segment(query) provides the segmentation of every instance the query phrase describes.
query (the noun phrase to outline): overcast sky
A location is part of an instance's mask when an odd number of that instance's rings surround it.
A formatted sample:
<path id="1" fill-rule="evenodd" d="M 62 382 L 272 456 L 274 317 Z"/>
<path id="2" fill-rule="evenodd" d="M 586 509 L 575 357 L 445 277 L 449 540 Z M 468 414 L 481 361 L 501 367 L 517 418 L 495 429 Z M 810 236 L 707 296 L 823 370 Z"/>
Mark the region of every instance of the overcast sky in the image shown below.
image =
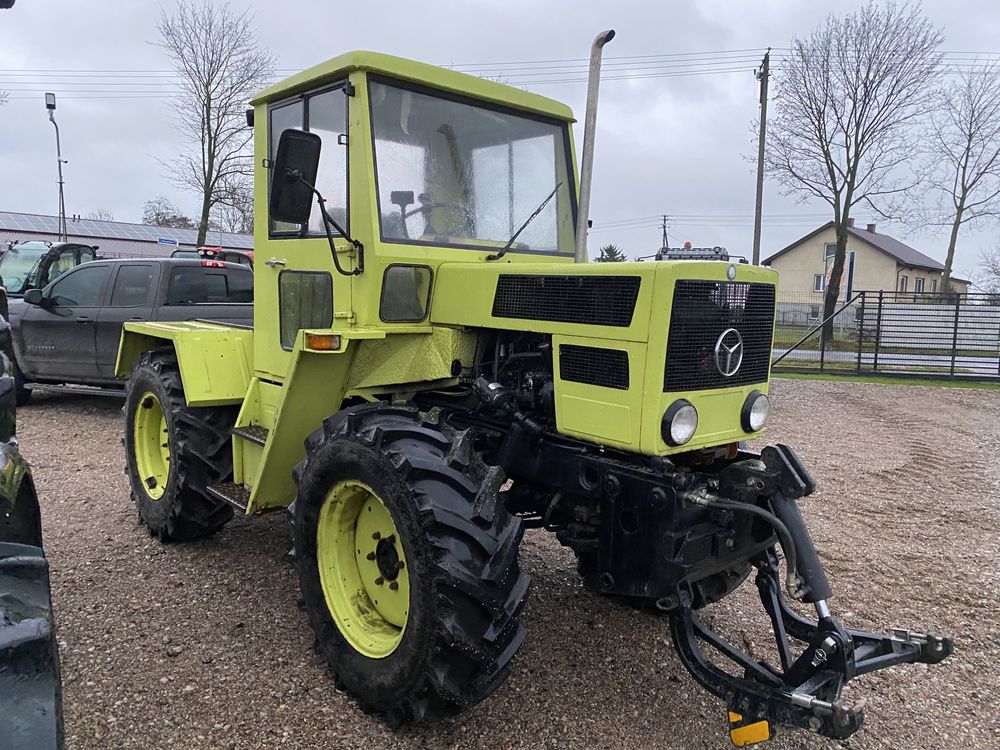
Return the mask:
<path id="1" fill-rule="evenodd" d="M 722 245 L 736 253 L 750 255 L 755 182 L 750 124 L 758 107 L 753 68 L 766 47 L 787 48 L 791 38 L 820 24 L 828 11 L 852 11 L 857 4 L 782 0 L 682 2 L 478 0 L 384 4 L 297 0 L 291 3 L 252 2 L 261 43 L 271 50 L 283 72 L 304 68 L 350 49 L 363 48 L 500 75 L 531 90 L 569 103 L 582 121 L 586 90 L 584 62 L 595 33 L 613 27 L 618 36 L 607 48 L 596 149 L 591 248 L 614 241 L 632 257 L 653 253 L 660 243 L 657 214 L 674 215 L 669 244 Z M 42 92 L 56 91 L 65 165 L 67 215 L 107 209 L 119 220 L 139 221 L 144 200 L 164 193 L 186 212 L 194 214 L 198 198 L 171 187 L 156 159 L 168 157 L 178 145 L 166 104 L 170 88 L 165 57 L 153 42 L 159 4 L 132 0 L 17 0 L 13 10 L 0 11 L 0 90 L 9 90 L 11 99 L 0 111 L 0 210 L 55 214 L 57 205 L 54 133 L 46 118 Z M 944 51 L 1000 54 L 1000 4 L 992 0 L 930 0 L 923 10 L 945 33 Z M 825 203 L 795 203 L 770 182 L 765 187 L 762 255 L 772 253 L 830 218 Z M 960 237 L 955 270 L 963 277 L 973 270 L 981 247 L 996 246 L 996 230 Z M 939 260 L 944 258 L 947 236 L 879 224 L 883 228 Z M 860 226 L 875 219 L 859 206 L 855 218 Z M 582 124 L 575 137 L 582 144 Z"/>

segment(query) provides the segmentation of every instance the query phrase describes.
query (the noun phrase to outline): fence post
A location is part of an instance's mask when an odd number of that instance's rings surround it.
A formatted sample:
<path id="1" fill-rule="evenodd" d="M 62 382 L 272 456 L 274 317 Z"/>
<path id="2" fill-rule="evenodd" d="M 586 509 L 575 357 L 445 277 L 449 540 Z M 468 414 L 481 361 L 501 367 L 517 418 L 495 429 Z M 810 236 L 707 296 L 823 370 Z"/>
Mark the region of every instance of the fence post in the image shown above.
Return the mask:
<path id="1" fill-rule="evenodd" d="M 821 346 L 820 353 L 820 365 L 819 369 L 822 373 L 824 369 L 825 359 L 826 330 L 826 322 L 825 319 L 820 332 L 821 334 L 820 342 Z"/>
<path id="2" fill-rule="evenodd" d="M 959 322 L 961 306 L 961 295 L 955 294 L 955 311 L 953 333 L 952 351 L 950 373 L 951 377 L 955 376 Z"/>
<path id="3" fill-rule="evenodd" d="M 856 371 L 861 372 L 862 345 L 864 333 L 865 301 L 865 291 L 861 291 L 860 310 L 857 319 L 857 338 L 858 336 Z"/>
<path id="4" fill-rule="evenodd" d="M 873 356 L 873 372 L 876 372 L 878 368 L 878 362 L 882 324 L 883 303 L 884 295 L 884 290 L 879 290 L 878 303 L 877 308 L 876 327 L 875 350 Z"/>

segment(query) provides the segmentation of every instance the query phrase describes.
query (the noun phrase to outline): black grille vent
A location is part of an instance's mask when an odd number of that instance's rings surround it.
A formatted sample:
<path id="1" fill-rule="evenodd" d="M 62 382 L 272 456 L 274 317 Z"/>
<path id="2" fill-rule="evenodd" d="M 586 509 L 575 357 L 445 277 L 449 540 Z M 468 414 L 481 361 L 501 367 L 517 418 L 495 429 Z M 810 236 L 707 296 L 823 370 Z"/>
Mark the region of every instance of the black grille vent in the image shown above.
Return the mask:
<path id="1" fill-rule="evenodd" d="M 559 360 L 560 376 L 563 380 L 626 390 L 629 388 L 629 370 L 628 355 L 626 351 L 571 345 L 560 345 L 559 350 Z"/>
<path id="2" fill-rule="evenodd" d="M 667 347 L 664 392 L 712 389 L 766 382 L 771 352 L 775 304 L 775 286 L 766 283 L 721 282 L 694 280 L 678 280 L 675 287 Z M 723 376 L 716 364 L 715 349 L 720 336 L 730 328 L 736 329 L 742 338 L 743 358 L 738 370 L 730 377 Z M 736 339 L 731 333 L 726 343 L 731 346 Z"/>
<path id="3" fill-rule="evenodd" d="M 627 327 L 631 322 L 640 285 L 640 278 L 636 276 L 569 276 L 506 274 L 498 277 L 492 315 L 498 317 L 610 326 Z"/>

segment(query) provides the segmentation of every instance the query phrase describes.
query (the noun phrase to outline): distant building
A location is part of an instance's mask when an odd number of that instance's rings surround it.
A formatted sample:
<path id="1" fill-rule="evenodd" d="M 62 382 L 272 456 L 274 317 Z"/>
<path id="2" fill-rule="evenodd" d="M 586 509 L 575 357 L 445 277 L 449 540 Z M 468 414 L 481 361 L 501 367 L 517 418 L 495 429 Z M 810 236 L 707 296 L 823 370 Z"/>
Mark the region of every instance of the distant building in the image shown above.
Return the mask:
<path id="1" fill-rule="evenodd" d="M 944 265 L 889 235 L 876 233 L 876 224 L 868 224 L 865 230 L 855 228 L 851 219 L 845 266 L 841 284 L 842 298 L 855 291 L 896 291 L 918 295 L 941 292 Z M 812 294 L 821 303 L 832 267 L 836 244 L 834 221 L 823 225 L 764 260 L 763 264 L 779 272 L 779 291 L 782 295 L 793 294 L 800 300 Z M 971 282 L 951 277 L 953 292 L 966 293 Z"/>
<path id="2" fill-rule="evenodd" d="M 99 246 L 99 256 L 108 258 L 169 256 L 176 247 L 195 248 L 197 231 L 122 222 L 85 219 L 74 217 L 66 220 L 69 241 Z M 6 249 L 7 242 L 37 240 L 55 242 L 59 240 L 58 217 L 54 216 L 0 211 L 0 250 Z M 253 236 L 209 230 L 205 244 L 226 249 L 249 250 L 253 248 Z M 166 244 L 160 241 L 176 241 L 178 245 Z"/>

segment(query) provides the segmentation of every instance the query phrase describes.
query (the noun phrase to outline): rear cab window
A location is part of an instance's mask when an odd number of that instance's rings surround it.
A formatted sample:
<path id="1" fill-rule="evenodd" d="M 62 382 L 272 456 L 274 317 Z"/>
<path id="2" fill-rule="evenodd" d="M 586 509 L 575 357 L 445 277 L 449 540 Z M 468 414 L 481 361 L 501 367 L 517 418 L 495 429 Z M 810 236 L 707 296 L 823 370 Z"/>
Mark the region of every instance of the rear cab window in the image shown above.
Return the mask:
<path id="1" fill-rule="evenodd" d="M 152 264 L 127 264 L 119 268 L 112 290 L 110 307 L 130 307 L 143 306 L 147 304 L 155 275 L 155 270 Z"/>
<path id="2" fill-rule="evenodd" d="M 253 273 L 245 268 L 209 268 L 198 265 L 184 266 L 171 269 L 165 305 L 220 304 L 251 303 L 253 299 Z"/>

